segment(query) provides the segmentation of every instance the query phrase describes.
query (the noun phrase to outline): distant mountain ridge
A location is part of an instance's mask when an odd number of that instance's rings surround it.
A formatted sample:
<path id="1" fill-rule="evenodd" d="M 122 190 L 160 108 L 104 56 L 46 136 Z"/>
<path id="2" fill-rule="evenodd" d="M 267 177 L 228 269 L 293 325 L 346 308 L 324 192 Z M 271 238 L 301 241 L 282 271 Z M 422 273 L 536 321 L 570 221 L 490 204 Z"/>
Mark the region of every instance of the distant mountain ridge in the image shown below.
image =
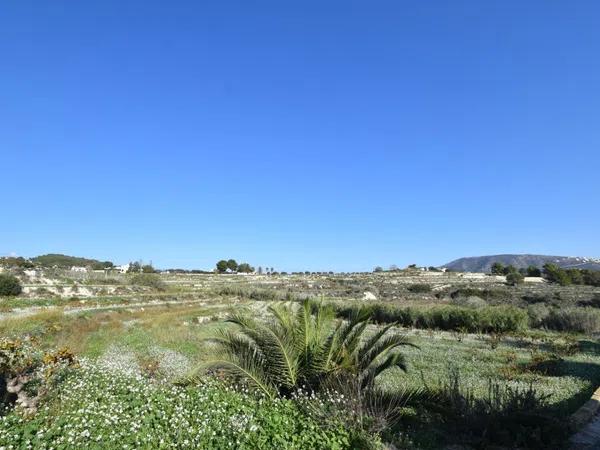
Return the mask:
<path id="1" fill-rule="evenodd" d="M 452 270 L 468 272 L 482 272 L 487 273 L 491 271 L 491 267 L 493 263 L 498 262 L 507 265 L 512 265 L 518 268 L 525 268 L 531 265 L 541 268 L 545 263 L 552 263 L 557 265 L 562 268 L 574 268 L 594 270 L 600 270 L 600 259 L 583 257 L 574 257 L 543 255 L 521 254 L 502 254 L 500 255 L 492 255 L 460 258 L 450 262 L 442 266 Z"/>

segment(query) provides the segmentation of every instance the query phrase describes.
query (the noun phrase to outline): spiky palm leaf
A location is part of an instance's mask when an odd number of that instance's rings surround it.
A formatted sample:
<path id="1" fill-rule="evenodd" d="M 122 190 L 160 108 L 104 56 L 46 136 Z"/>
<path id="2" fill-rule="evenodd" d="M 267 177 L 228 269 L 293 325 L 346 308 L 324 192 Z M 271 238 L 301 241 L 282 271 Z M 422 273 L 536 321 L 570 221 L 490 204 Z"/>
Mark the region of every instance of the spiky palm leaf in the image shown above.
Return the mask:
<path id="1" fill-rule="evenodd" d="M 364 387 L 374 386 L 375 380 L 382 372 L 393 367 L 406 368 L 404 357 L 398 351 L 401 346 L 411 345 L 402 335 L 390 333 L 392 326 L 388 326 L 365 338 L 365 333 L 370 322 L 368 312 L 364 309 L 346 322 L 336 322 L 331 308 L 306 300 L 295 308 L 291 305 L 275 305 L 269 308 L 272 317 L 265 321 L 257 321 L 242 315 L 233 316 L 228 321 L 236 325 L 237 331 L 223 331 L 212 339 L 218 346 L 221 357 L 210 365 L 226 368 L 229 371 L 245 377 L 253 384 L 268 395 L 273 395 L 276 391 L 285 395 L 301 386 L 316 390 L 329 379 L 343 374 L 353 377 Z"/>

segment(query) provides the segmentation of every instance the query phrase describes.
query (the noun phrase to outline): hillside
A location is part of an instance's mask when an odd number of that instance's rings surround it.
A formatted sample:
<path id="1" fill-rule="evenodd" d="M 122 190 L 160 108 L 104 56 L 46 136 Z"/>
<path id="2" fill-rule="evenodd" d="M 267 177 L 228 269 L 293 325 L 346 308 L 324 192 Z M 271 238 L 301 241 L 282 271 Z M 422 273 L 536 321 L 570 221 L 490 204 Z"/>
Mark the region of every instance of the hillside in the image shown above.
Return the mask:
<path id="1" fill-rule="evenodd" d="M 451 270 L 469 272 L 490 272 L 493 262 L 499 262 L 505 265 L 512 265 L 518 268 L 525 268 L 531 265 L 538 267 L 542 267 L 545 263 L 553 263 L 563 268 L 574 268 L 596 270 L 600 270 L 600 259 L 580 257 L 572 257 L 545 255 L 517 254 L 504 254 L 500 255 L 492 255 L 472 257 L 466 257 L 455 260 L 448 263 L 443 266 Z"/>
<path id="2" fill-rule="evenodd" d="M 72 256 L 60 254 L 47 254 L 31 258 L 31 261 L 36 264 L 45 267 L 52 267 L 54 266 L 64 268 L 68 268 L 74 266 L 81 266 L 88 267 L 86 266 L 99 267 L 112 267 L 113 263 L 109 261 L 101 262 L 99 260 Z"/>

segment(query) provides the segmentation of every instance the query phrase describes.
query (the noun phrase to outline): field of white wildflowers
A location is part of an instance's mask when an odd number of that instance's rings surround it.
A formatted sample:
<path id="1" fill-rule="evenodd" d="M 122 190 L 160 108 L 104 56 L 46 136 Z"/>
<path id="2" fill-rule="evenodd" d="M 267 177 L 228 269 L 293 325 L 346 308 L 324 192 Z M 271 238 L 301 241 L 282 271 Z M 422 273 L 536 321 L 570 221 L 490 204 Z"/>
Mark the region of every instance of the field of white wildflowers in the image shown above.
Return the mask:
<path id="1" fill-rule="evenodd" d="M 318 448 L 337 449 L 348 448 L 351 433 L 341 421 L 325 420 L 323 413 L 332 404 L 332 399 L 305 398 L 301 401 L 284 399 L 269 400 L 255 396 L 243 389 L 227 387 L 216 381 L 208 379 L 198 385 L 184 386 L 153 382 L 141 375 L 115 370 L 88 360 L 83 360 L 80 367 L 71 370 L 59 386 L 59 391 L 46 401 L 35 415 L 27 418 L 16 410 L 0 417 L 0 449 L 151 449 L 169 448 L 236 449 L 293 449 Z M 309 407 L 311 402 L 318 402 L 318 408 Z"/>

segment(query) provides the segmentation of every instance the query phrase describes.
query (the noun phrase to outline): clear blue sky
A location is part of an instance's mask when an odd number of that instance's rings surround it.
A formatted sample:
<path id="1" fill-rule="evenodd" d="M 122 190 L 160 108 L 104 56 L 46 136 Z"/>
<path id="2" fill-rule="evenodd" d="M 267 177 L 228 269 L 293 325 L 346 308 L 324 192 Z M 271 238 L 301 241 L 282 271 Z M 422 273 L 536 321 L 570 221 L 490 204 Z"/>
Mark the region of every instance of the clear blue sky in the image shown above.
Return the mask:
<path id="1" fill-rule="evenodd" d="M 374 265 L 442 264 L 460 256 L 513 252 L 600 256 L 600 31 L 599 1 L 297 1 L 36 1 L 2 2 L 0 9 L 0 138 L 2 194 L 0 254 L 32 255 L 57 252 L 124 262 L 141 258 L 160 267 L 209 268 L 218 258 L 229 257 L 283 270 L 370 270 Z"/>

